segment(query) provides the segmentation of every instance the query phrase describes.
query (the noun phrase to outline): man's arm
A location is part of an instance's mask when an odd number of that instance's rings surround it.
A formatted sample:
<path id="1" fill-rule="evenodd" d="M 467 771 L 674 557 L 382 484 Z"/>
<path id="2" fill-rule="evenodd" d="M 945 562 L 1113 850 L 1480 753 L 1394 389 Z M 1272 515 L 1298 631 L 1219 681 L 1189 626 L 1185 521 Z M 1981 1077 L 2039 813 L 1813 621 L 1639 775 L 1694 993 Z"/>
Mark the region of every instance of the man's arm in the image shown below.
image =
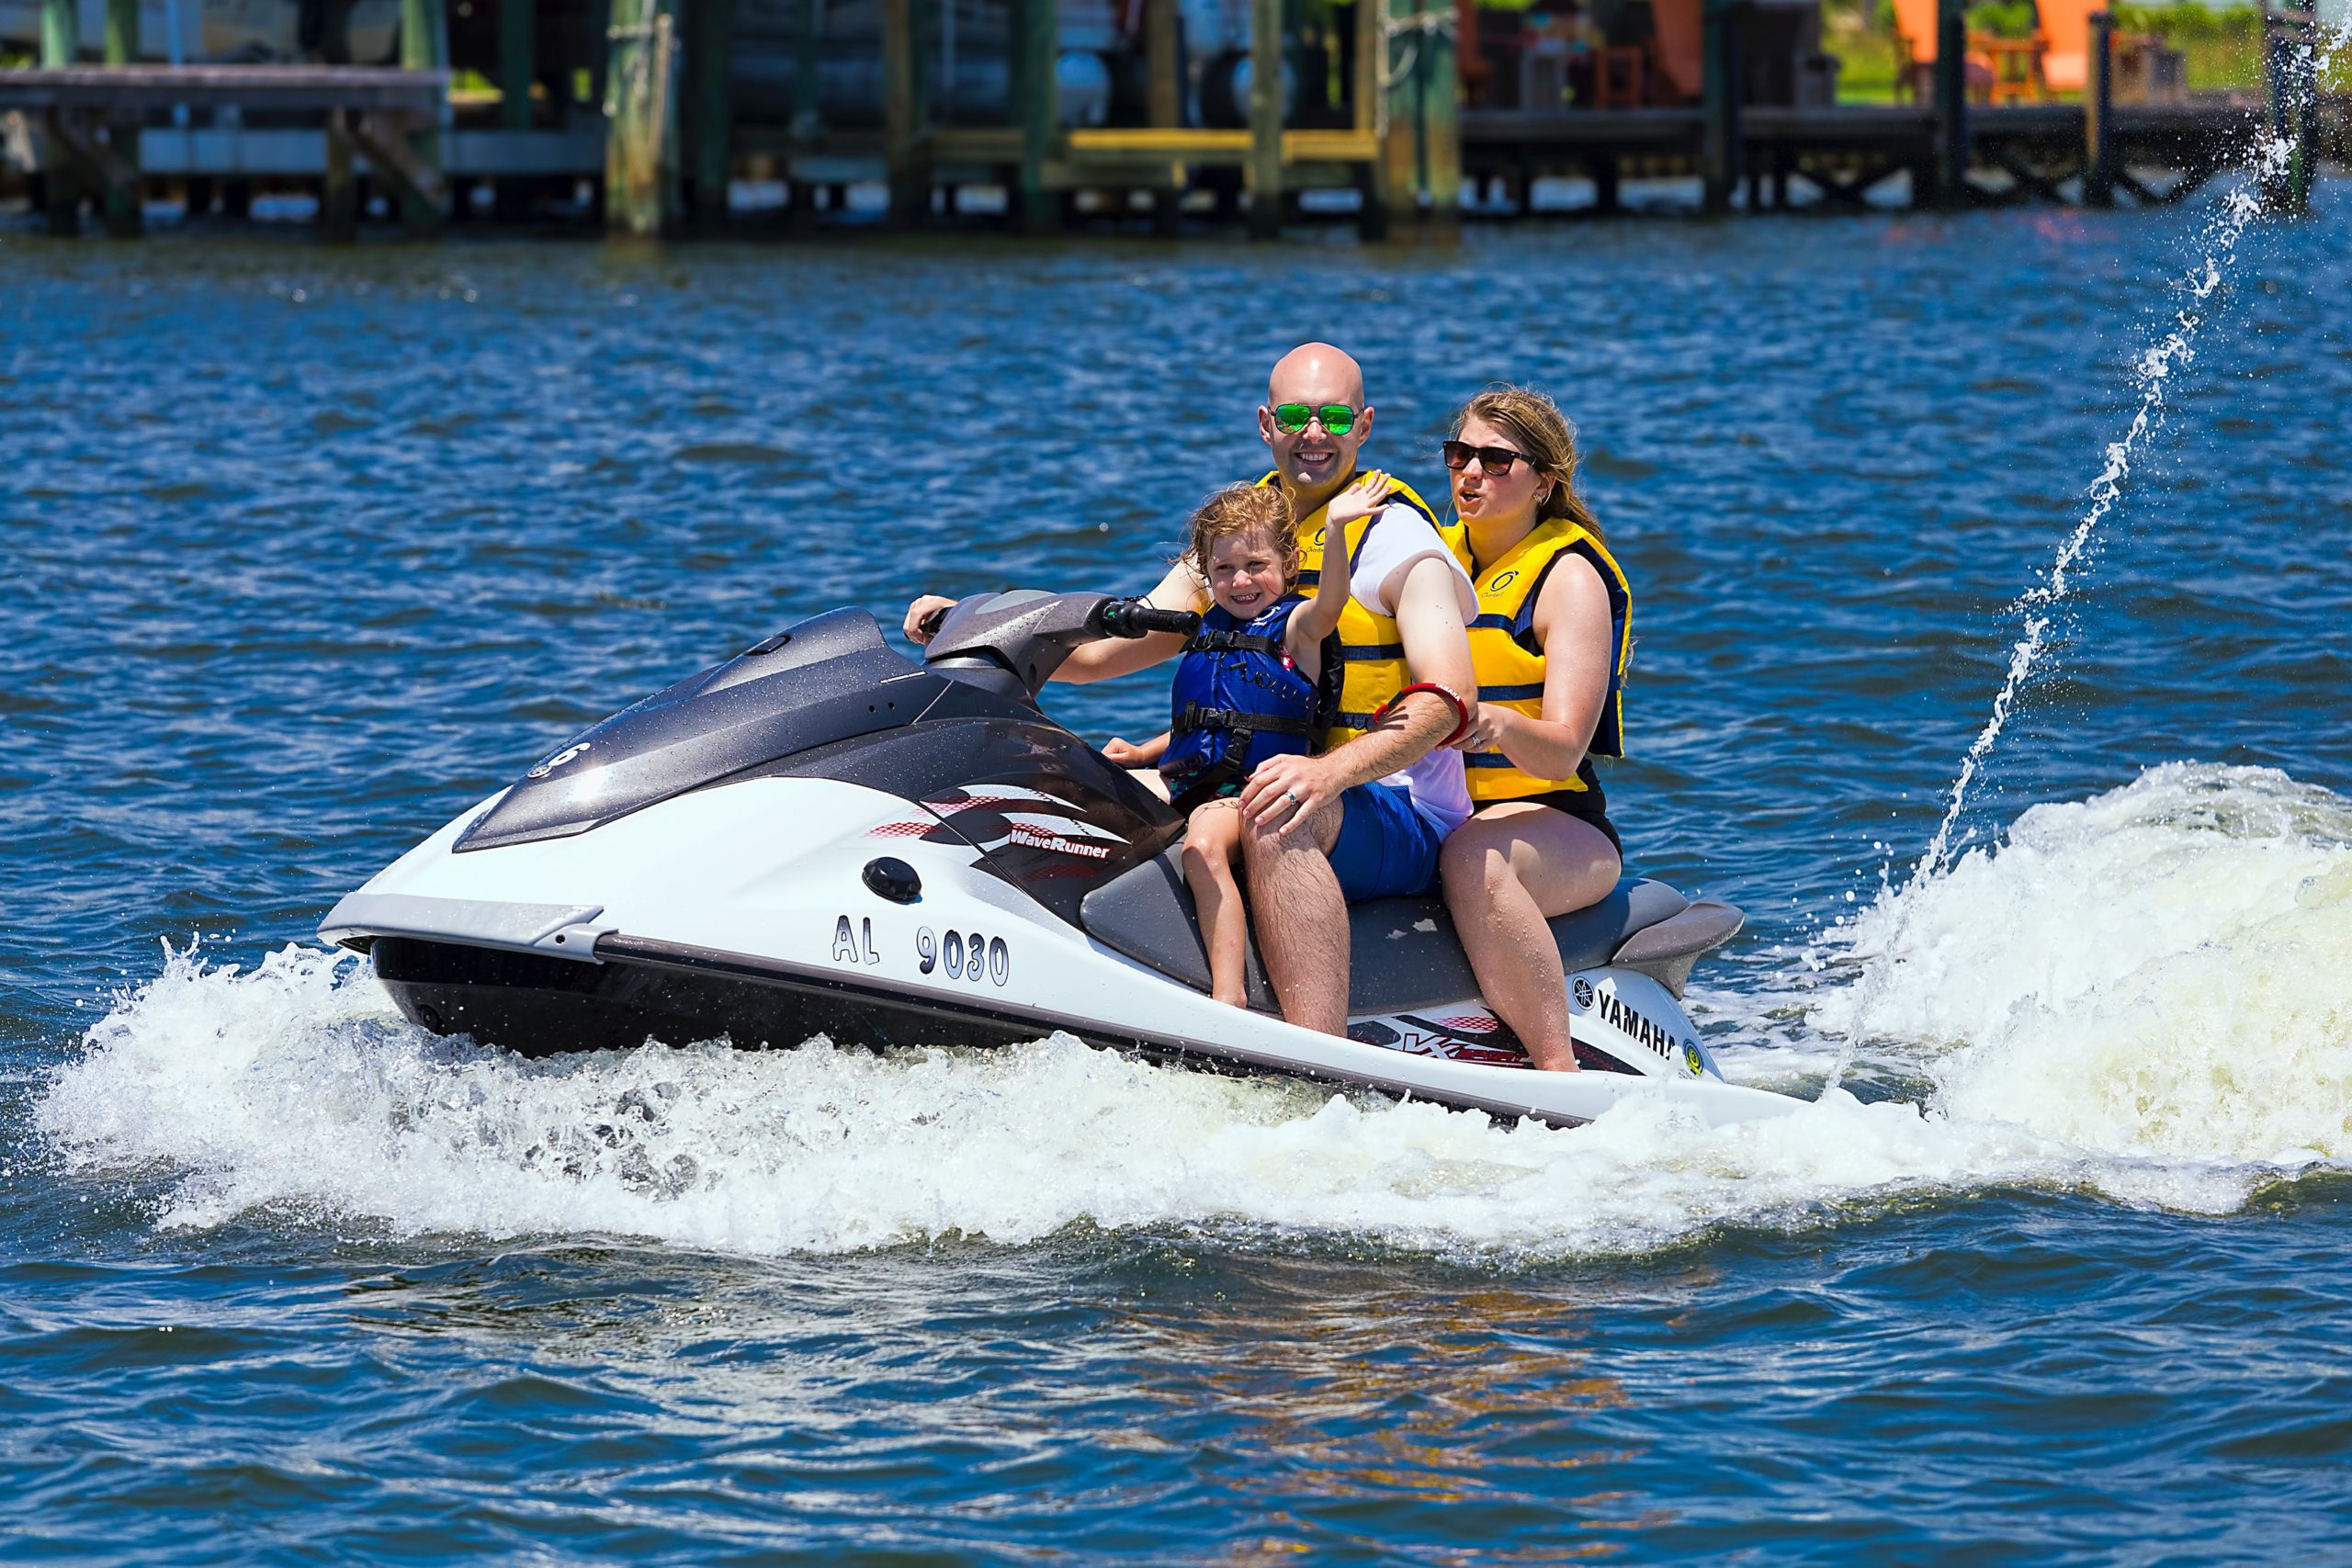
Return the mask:
<path id="1" fill-rule="evenodd" d="M 1391 708 L 1374 728 L 1330 752 L 1318 757 L 1277 756 L 1260 765 L 1240 795 L 1244 814 L 1252 824 L 1291 812 L 1283 832 L 1347 789 L 1397 773 L 1445 741 L 1460 725 L 1462 716 L 1444 699 L 1430 693 L 1413 693 Z M 1427 557 L 1408 565 L 1395 613 L 1411 678 L 1445 687 L 1476 712 L 1475 677 L 1452 563 L 1442 558 Z M 1285 795 L 1296 801 L 1295 812 Z"/>
<path id="2" fill-rule="evenodd" d="M 1140 639 L 1102 638 L 1077 647 L 1051 679 L 1080 684 L 1136 671 L 1181 654 L 1187 639 L 1175 633 L 1152 633 Z M 1184 561 L 1176 562 L 1144 599 L 1154 607 L 1198 613 L 1206 609 L 1209 601 L 1204 583 Z M 920 624 L 933 611 L 951 608 L 958 602 L 935 595 L 924 595 L 910 603 L 901 629 L 910 641 L 922 645 L 930 642 L 931 633 Z"/>

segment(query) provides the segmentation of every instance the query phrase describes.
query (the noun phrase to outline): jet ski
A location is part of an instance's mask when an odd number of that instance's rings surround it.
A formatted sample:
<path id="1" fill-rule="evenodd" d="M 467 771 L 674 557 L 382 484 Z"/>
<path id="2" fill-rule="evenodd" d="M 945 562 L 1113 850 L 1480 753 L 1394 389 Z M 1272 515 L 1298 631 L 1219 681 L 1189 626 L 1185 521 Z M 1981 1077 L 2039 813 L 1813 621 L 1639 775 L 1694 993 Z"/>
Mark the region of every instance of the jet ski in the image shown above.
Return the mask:
<path id="1" fill-rule="evenodd" d="M 1093 1045 L 1199 1068 L 1282 1075 L 1563 1126 L 1587 1122 L 1630 1095 L 1666 1095 L 1712 1125 L 1789 1111 L 1800 1101 L 1727 1082 L 1679 1001 L 1691 965 L 1741 927 L 1739 910 L 1630 877 L 1599 905 L 1551 921 L 1567 982 L 1580 1073 L 1542 1073 L 1484 1003 L 1442 903 L 1385 898 L 1351 907 L 1351 1022 L 1344 1039 L 1284 1022 L 1253 949 L 1245 1011 L 1212 999 L 1205 948 L 1176 858 L 1184 821 L 1159 796 L 1041 710 L 1038 693 L 1073 649 L 1091 639 L 1193 630 L 1196 616 L 1100 595 L 1023 590 L 965 600 L 941 624 L 921 664 L 890 649 L 870 614 L 840 609 L 803 621 L 600 722 L 426 839 L 333 908 L 322 937 L 370 957 L 375 976 L 414 1024 L 534 1055 L 725 1038 L 739 1047 L 790 1047 L 817 1037 L 875 1047 L 1010 1044 L 1064 1031 Z"/>

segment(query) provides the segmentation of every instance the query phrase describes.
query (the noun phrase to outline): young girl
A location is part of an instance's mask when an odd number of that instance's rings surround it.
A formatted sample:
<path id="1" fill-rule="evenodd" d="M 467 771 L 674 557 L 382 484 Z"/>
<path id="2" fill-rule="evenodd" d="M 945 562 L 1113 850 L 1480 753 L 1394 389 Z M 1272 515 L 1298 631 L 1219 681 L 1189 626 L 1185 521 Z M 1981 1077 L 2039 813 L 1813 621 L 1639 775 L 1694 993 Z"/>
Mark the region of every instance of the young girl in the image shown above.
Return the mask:
<path id="1" fill-rule="evenodd" d="M 1126 766 L 1158 766 L 1175 807 L 1189 815 L 1182 863 L 1207 942 L 1214 997 L 1235 1007 L 1247 1007 L 1244 982 L 1247 918 L 1232 868 L 1240 850 L 1242 825 L 1236 797 L 1256 764 L 1272 755 L 1309 752 L 1330 717 L 1326 680 L 1337 681 L 1335 631 L 1351 588 L 1346 550 L 1328 550 L 1312 599 L 1295 591 L 1299 564 L 1295 525 L 1287 499 L 1276 485 L 1235 485 L 1216 492 L 1193 514 L 1183 558 L 1201 573 L 1213 604 L 1179 664 L 1173 684 L 1171 730 L 1139 746 L 1114 739 L 1103 750 L 1110 760 Z M 1392 487 L 1386 475 L 1374 471 L 1361 478 L 1329 503 L 1328 538 L 1380 508 Z"/>

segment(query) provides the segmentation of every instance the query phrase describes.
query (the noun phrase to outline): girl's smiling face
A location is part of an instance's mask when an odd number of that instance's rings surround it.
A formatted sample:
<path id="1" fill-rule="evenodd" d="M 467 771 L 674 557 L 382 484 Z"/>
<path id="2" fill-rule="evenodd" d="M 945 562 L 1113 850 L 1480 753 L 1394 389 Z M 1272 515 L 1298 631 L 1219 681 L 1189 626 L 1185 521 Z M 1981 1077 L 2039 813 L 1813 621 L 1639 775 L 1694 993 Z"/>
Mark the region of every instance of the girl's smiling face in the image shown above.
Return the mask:
<path id="1" fill-rule="evenodd" d="M 1296 562 L 1279 552 L 1275 541 L 1260 531 L 1224 536 L 1211 543 L 1204 573 L 1212 598 L 1217 605 L 1238 619 L 1250 620 L 1271 609 L 1288 590 Z"/>

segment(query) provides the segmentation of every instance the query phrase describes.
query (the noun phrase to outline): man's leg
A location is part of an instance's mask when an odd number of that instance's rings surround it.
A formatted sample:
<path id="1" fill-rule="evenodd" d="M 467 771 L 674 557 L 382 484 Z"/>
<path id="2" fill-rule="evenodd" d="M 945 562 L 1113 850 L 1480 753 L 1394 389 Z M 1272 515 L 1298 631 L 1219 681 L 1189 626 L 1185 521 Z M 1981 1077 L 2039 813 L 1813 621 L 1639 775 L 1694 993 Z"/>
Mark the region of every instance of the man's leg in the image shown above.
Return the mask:
<path id="1" fill-rule="evenodd" d="M 1338 879 L 1327 858 L 1339 835 L 1345 796 L 1323 807 L 1286 838 L 1275 838 L 1276 824 L 1243 830 L 1242 852 L 1261 955 L 1286 1020 L 1298 1026 L 1337 1035 L 1346 1034 L 1350 952 L 1346 908 Z"/>
<path id="2" fill-rule="evenodd" d="M 1622 872 L 1621 857 L 1603 832 L 1565 812 L 1524 802 L 1489 806 L 1448 838 L 1439 856 L 1447 904 L 1487 1006 L 1517 1033 L 1539 1069 L 1576 1071 L 1565 978 L 1546 918 L 1596 903 L 1611 892 Z"/>

